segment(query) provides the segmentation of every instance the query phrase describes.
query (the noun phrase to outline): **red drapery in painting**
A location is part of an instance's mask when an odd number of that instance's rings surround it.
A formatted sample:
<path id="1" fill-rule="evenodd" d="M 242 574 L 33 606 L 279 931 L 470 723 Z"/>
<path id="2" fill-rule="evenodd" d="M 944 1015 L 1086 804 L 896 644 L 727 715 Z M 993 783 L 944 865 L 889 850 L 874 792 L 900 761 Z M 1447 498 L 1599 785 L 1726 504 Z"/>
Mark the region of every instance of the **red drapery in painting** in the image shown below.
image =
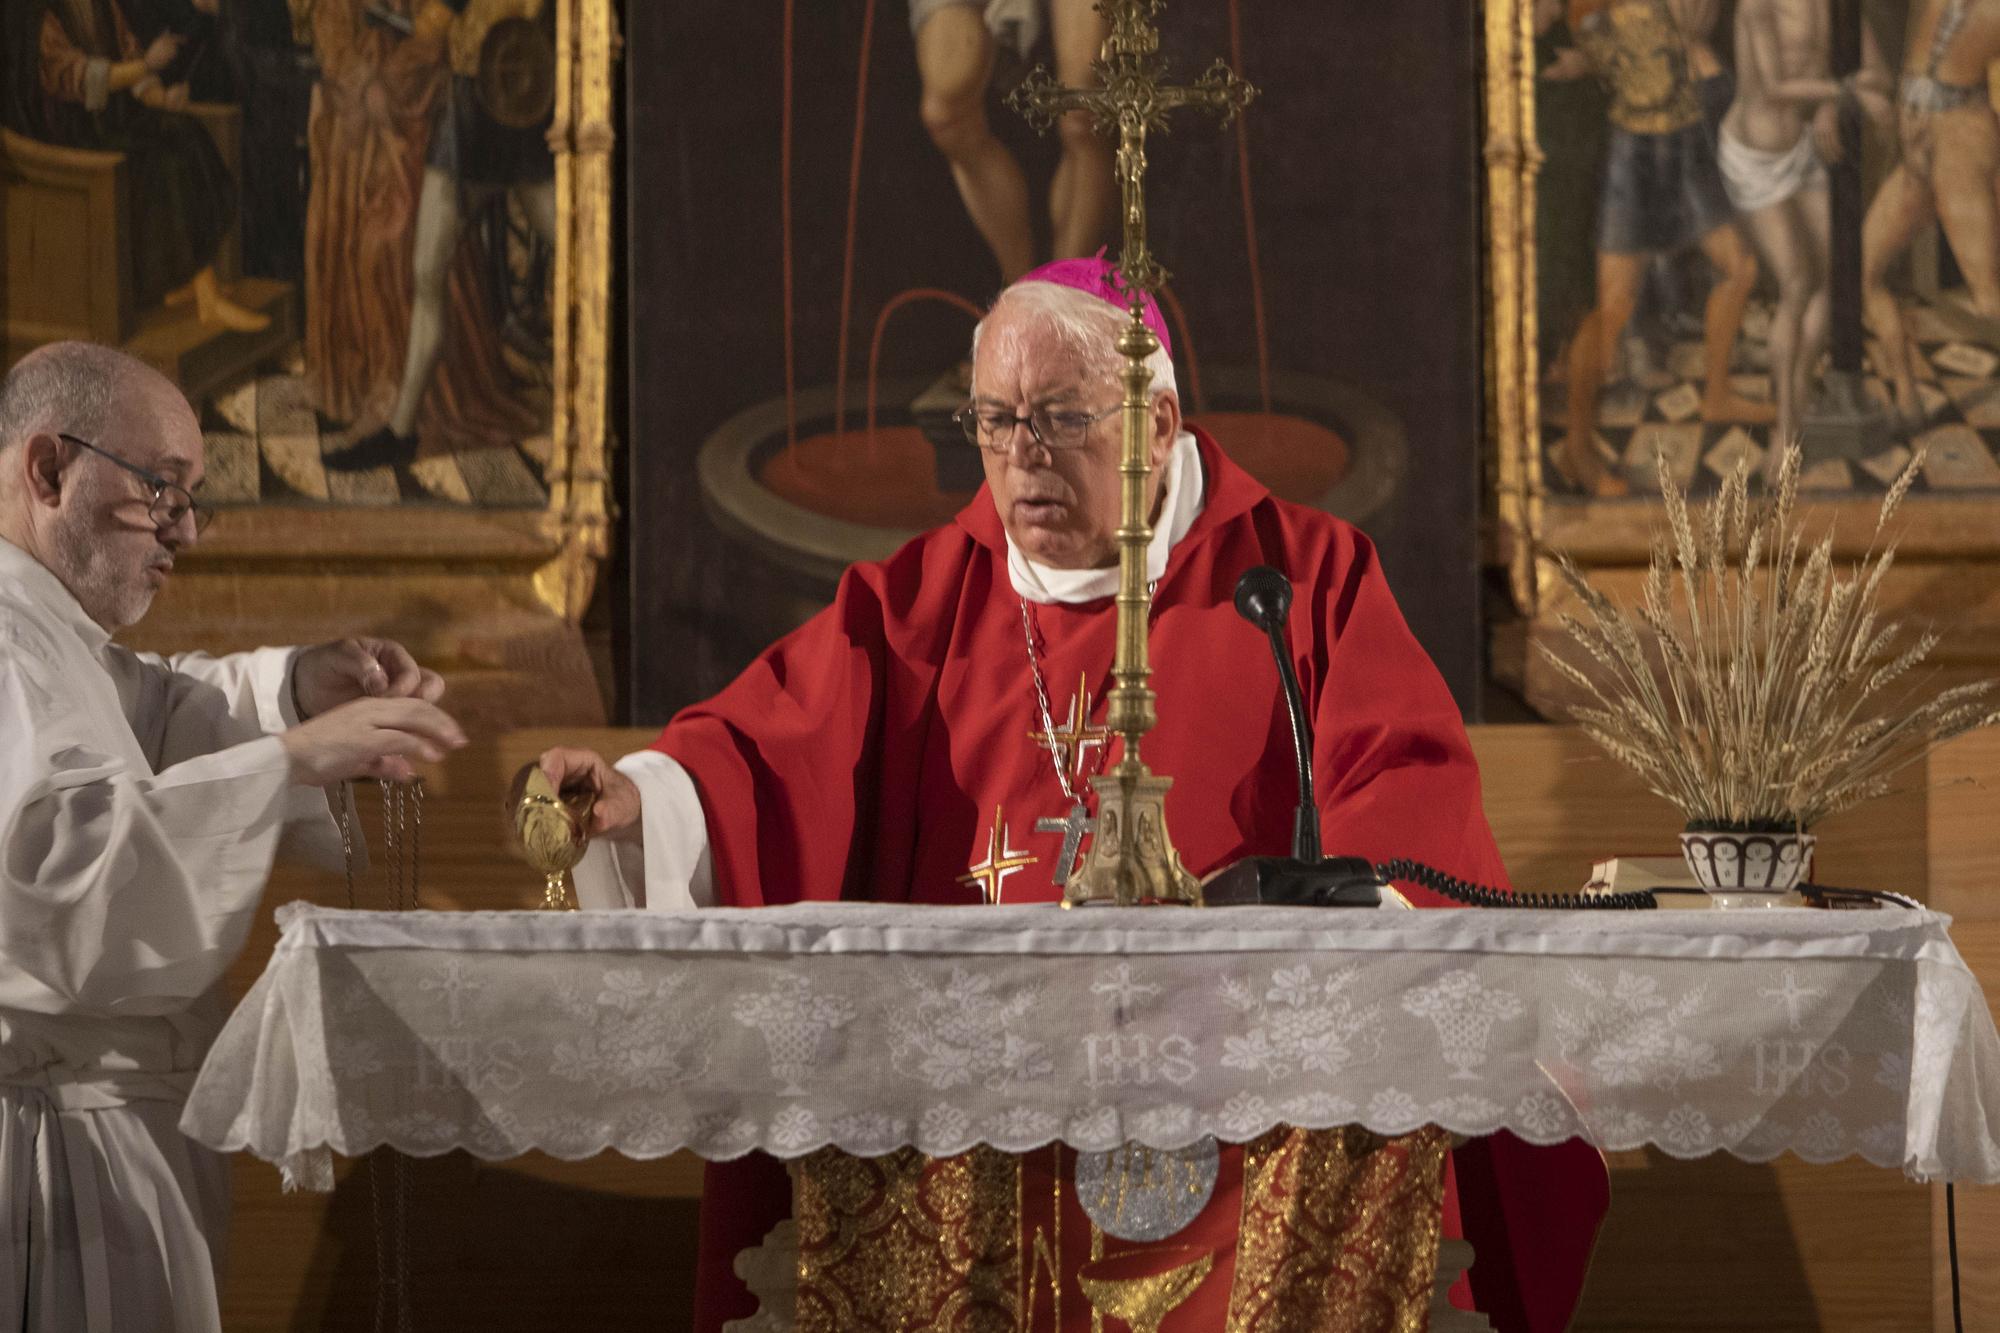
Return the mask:
<path id="1" fill-rule="evenodd" d="M 387 420 L 402 376 L 411 307 L 414 227 L 434 111 L 449 85 L 442 52 L 415 46 L 364 21 L 362 0 L 336 0 L 314 6 L 311 36 L 322 70 L 309 121 L 310 190 L 306 231 L 306 361 L 316 408 L 332 419 L 368 427 Z M 478 241 L 464 236 L 449 277 L 444 352 L 422 402 L 418 428 L 429 449 L 494 447 L 516 441 L 541 425 L 503 363 L 495 318 L 477 277 Z"/>

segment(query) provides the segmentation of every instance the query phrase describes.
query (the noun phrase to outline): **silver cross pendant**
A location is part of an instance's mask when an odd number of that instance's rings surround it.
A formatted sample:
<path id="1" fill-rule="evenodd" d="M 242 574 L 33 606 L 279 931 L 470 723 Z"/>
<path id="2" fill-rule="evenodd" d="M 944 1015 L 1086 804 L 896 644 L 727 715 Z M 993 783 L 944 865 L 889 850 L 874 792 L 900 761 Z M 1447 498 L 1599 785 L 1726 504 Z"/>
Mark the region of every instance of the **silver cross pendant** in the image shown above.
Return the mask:
<path id="1" fill-rule="evenodd" d="M 1052 883 L 1059 888 L 1064 887 L 1075 866 L 1082 837 L 1094 829 L 1094 821 L 1089 818 L 1083 804 L 1079 802 L 1072 806 L 1064 819 L 1044 818 L 1036 820 L 1034 827 L 1037 832 L 1064 834 L 1062 850 L 1052 874 Z"/>

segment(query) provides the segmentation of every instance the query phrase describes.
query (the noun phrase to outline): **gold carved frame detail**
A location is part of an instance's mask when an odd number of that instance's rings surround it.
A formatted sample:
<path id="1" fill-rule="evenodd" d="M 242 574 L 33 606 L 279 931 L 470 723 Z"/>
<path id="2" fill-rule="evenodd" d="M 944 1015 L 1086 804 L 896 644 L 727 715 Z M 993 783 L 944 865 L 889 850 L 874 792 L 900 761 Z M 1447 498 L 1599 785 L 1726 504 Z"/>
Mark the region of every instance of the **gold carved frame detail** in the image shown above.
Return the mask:
<path id="1" fill-rule="evenodd" d="M 1493 562 L 1507 566 L 1513 598 L 1524 615 L 1533 616 L 1539 603 L 1538 551 L 1543 525 L 1544 496 L 1540 463 L 1536 288 L 1535 180 L 1541 161 L 1535 128 L 1532 0 L 1489 0 L 1484 9 L 1485 62 L 1483 159 L 1486 173 L 1485 243 L 1488 251 L 1484 349 L 1485 411 L 1493 447 L 1490 476 L 1495 502 Z"/>
<path id="2" fill-rule="evenodd" d="M 551 302 L 554 372 L 552 451 L 547 474 L 549 501 L 540 528 L 554 551 L 532 576 L 535 593 L 548 608 L 572 624 L 578 622 L 591 598 L 600 562 L 608 556 L 614 515 L 610 489 L 611 444 L 607 419 L 610 355 L 609 320 L 612 268 L 613 147 L 616 139 L 612 70 L 620 50 L 615 0 L 559 0 L 555 102 L 550 138 L 554 152 L 558 231 Z"/>

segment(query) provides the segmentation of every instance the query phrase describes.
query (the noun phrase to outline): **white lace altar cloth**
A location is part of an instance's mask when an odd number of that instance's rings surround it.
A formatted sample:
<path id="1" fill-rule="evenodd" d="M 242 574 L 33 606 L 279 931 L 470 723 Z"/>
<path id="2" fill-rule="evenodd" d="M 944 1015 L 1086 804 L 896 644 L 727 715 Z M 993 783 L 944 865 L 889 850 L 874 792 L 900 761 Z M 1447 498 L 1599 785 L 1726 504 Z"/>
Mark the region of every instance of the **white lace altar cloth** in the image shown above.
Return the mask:
<path id="1" fill-rule="evenodd" d="M 1248 1140 L 1280 1122 L 1313 1129 L 1357 1122 L 1386 1135 L 1430 1123 L 1467 1136 L 1505 1128 L 1541 1144 L 1581 1135 L 1610 1150 L 1652 1145 L 1683 1158 L 1721 1151 L 1758 1161 L 1789 1151 L 1816 1163 L 1857 1154 L 1921 1180 L 2000 1181 L 2000 1044 L 1988 1006 L 1937 915 L 1918 911 L 1565 912 L 997 907 L 947 908 L 848 904 L 689 912 L 344 913 L 295 903 L 281 910 L 282 942 L 208 1057 L 181 1124 L 195 1140 L 277 1162 L 295 1182 L 330 1187 L 330 1150 L 352 1156 L 384 1143 L 418 1156 L 462 1148 L 489 1160 L 537 1150 L 572 1159 L 611 1149 L 641 1159 L 685 1149 L 718 1160 L 758 1149 L 789 1159 L 828 1144 L 871 1156 L 908 1144 L 941 1156 L 981 1143 L 1019 1152 L 1059 1139 L 1080 1149 Z"/>

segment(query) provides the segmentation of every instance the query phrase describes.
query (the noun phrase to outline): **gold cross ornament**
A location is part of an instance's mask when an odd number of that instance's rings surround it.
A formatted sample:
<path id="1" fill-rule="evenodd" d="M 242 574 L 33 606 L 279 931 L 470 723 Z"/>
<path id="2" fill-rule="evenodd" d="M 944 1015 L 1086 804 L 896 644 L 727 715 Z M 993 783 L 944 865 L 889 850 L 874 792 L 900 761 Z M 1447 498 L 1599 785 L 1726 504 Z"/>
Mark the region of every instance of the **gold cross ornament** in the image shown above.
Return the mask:
<path id="1" fill-rule="evenodd" d="M 1116 167 L 1122 198 L 1123 248 L 1119 263 L 1133 310 L 1139 311 L 1143 292 L 1157 290 L 1168 274 L 1155 263 L 1147 248 L 1144 194 L 1145 141 L 1148 130 L 1167 130 L 1167 112 L 1185 107 L 1215 112 L 1225 126 L 1255 97 L 1255 90 L 1218 58 L 1192 85 L 1176 86 L 1165 83 L 1166 63 L 1159 54 L 1159 34 L 1153 20 L 1166 0 L 1101 0 L 1095 7 L 1108 21 L 1109 32 L 1093 67 L 1100 86 L 1086 89 L 1064 87 L 1040 64 L 1007 98 L 1009 105 L 1044 133 L 1066 112 L 1086 111 L 1099 131 L 1118 135 Z"/>
<path id="2" fill-rule="evenodd" d="M 1040 859 L 1012 847 L 1002 807 L 996 806 L 989 834 L 984 860 L 970 866 L 967 874 L 958 877 L 958 882 L 978 887 L 987 905 L 998 905 L 1002 900 L 1004 881 L 1007 876 Z"/>
<path id="3" fill-rule="evenodd" d="M 1090 708 L 1086 674 L 1080 674 L 1078 689 L 1072 700 L 1066 721 L 1052 731 L 1029 731 L 1028 736 L 1038 747 L 1048 749 L 1068 773 L 1072 785 L 1080 785 L 1089 768 L 1087 753 L 1091 748 L 1102 746 L 1109 740 L 1110 732 L 1107 727 L 1091 727 L 1087 721 Z"/>

